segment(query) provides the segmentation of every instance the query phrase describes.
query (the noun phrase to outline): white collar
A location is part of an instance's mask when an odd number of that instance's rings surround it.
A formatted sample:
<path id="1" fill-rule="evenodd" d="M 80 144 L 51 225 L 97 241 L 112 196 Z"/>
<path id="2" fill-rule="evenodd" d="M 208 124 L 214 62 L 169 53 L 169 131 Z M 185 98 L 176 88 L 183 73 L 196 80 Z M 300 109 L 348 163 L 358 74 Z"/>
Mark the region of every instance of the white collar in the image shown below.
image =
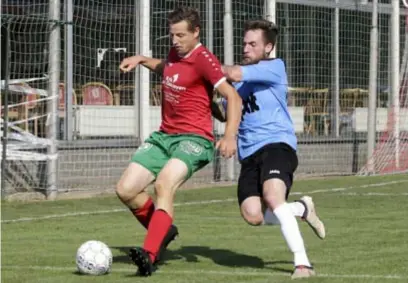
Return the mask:
<path id="1" fill-rule="evenodd" d="M 199 42 L 189 53 L 182 57 L 181 58 L 185 59 L 189 57 L 195 50 L 201 46 L 202 46 L 202 43 Z"/>

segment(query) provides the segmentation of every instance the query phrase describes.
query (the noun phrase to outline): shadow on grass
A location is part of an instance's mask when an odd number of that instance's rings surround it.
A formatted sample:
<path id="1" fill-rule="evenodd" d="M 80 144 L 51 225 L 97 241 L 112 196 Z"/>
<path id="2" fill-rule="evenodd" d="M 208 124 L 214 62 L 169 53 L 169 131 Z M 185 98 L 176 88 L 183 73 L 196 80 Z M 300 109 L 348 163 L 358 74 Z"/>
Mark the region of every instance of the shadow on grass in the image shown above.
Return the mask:
<path id="1" fill-rule="evenodd" d="M 159 264 L 164 265 L 170 261 L 181 260 L 192 263 L 199 262 L 201 257 L 206 258 L 218 265 L 233 268 L 249 268 L 264 269 L 287 273 L 291 273 L 294 269 L 283 268 L 275 265 L 293 265 L 293 262 L 289 261 L 275 261 L 265 262 L 260 257 L 239 253 L 231 250 L 223 249 L 218 249 L 205 246 L 184 246 L 176 250 L 167 250 L 163 257 L 163 261 Z M 112 262 L 115 262 L 134 264 L 127 255 L 131 247 L 111 247 L 118 250 L 123 254 L 114 257 Z"/>

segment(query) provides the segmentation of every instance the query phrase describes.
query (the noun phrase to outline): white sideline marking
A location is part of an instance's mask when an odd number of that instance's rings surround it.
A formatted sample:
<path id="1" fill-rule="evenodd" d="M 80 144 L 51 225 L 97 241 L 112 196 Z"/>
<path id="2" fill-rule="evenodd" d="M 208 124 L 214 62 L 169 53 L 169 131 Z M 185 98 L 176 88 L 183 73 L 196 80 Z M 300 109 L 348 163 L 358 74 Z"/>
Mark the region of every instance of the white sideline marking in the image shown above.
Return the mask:
<path id="1" fill-rule="evenodd" d="M 295 195 L 310 194 L 320 193 L 337 192 L 343 191 L 360 188 L 379 187 L 383 186 L 388 185 L 403 183 L 408 182 L 408 180 L 400 180 L 398 181 L 394 181 L 378 183 L 355 186 L 340 188 L 325 189 L 317 190 L 306 192 L 295 192 L 291 193 L 291 195 Z"/>
<path id="2" fill-rule="evenodd" d="M 250 276 L 273 277 L 289 277 L 290 275 L 286 273 L 255 271 L 230 271 L 226 270 L 215 271 L 200 269 L 196 269 L 192 270 L 170 270 L 162 271 L 160 270 L 156 273 L 165 274 L 191 274 L 193 275 L 197 273 L 230 276 Z M 358 279 L 362 278 L 371 279 L 402 280 L 407 280 L 408 276 L 393 274 L 383 275 L 361 274 L 317 274 L 317 277 L 328 278 L 345 278 Z M 6 266 L 8 265 L 0 267 L 3 270 L 7 269 L 12 270 L 18 269 L 19 270 L 25 270 L 29 269 L 34 270 L 63 271 L 69 271 L 74 272 L 76 267 L 64 267 L 42 266 Z M 113 268 L 111 272 L 112 273 L 118 272 L 123 273 L 128 273 L 135 272 L 135 268 Z"/>
<path id="3" fill-rule="evenodd" d="M 346 192 L 348 193 L 343 193 L 340 195 L 353 196 L 408 196 L 408 193 L 390 193 L 372 192 L 361 193 L 351 192 Z"/>
<path id="4" fill-rule="evenodd" d="M 62 218 L 74 216 L 83 216 L 101 214 L 114 213 L 128 211 L 128 209 L 112 209 L 110 210 L 105 210 L 89 211 L 79 212 L 60 214 L 46 215 L 48 216 L 33 217 L 21 218 L 5 220 L 1 220 L 1 223 L 8 223 L 25 222 L 29 222 L 39 220 L 45 220 L 49 219 Z M 174 206 L 187 206 L 196 205 L 209 204 L 226 202 L 231 201 L 236 201 L 236 198 L 231 198 L 227 199 L 212 200 L 202 201 L 197 201 L 181 203 L 175 203 Z"/>
<path id="5" fill-rule="evenodd" d="M 51 219 L 60 218 L 82 216 L 101 214 L 114 213 L 127 211 L 127 209 L 112 209 L 110 210 L 103 210 L 91 211 L 77 212 L 61 214 L 56 214 L 44 216 L 34 217 L 28 217 L 22 218 L 1 220 L 1 223 L 7 223 L 28 222 Z M 316 190 L 311 191 L 307 192 L 291 192 L 291 195 L 316 194 L 318 193 L 341 192 L 353 189 L 374 187 L 378 187 L 387 185 L 403 183 L 408 182 L 408 178 L 407 180 L 403 180 L 386 182 L 370 184 L 340 188 L 336 188 Z M 218 203 L 234 201 L 238 201 L 234 198 L 230 198 L 226 199 L 211 200 L 201 201 L 196 201 L 181 203 L 177 203 L 173 206 L 183 206 L 200 205 Z"/>

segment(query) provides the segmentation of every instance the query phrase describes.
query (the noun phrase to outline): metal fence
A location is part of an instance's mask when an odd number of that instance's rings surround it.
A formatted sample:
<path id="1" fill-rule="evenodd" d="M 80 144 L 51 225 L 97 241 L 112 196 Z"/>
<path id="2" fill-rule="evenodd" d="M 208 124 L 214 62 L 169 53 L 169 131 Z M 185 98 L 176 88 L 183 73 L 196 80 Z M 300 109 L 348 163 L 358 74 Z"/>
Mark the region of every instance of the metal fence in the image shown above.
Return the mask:
<path id="1" fill-rule="evenodd" d="M 30 191 L 45 192 L 52 199 L 57 192 L 68 191 L 112 190 L 128 162 L 130 156 L 144 138 L 159 126 L 161 97 L 160 78 L 141 68 L 130 74 L 119 73 L 118 65 L 124 57 L 137 53 L 162 58 L 166 56 L 169 46 L 166 18 L 168 12 L 178 5 L 189 5 L 200 9 L 202 19 L 201 40 L 223 63 L 230 64 L 240 61 L 244 22 L 249 19 L 265 17 L 277 23 L 281 32 L 275 54 L 285 60 L 289 79 L 288 101 L 299 141 L 299 165 L 297 176 L 355 174 L 367 163 L 367 147 L 378 156 L 389 155 L 388 151 L 375 151 L 374 145 L 381 132 L 402 132 L 386 126 L 377 130 L 360 121 L 361 117 L 376 119 L 372 114 L 395 105 L 395 98 L 406 96 L 400 89 L 399 67 L 403 62 L 405 34 L 405 9 L 400 8 L 399 1 L 386 1 L 363 3 L 365 1 L 259 0 L 242 1 L 212 0 L 170 1 L 126 0 L 110 1 L 104 0 L 26 1 L 2 1 L 2 89 L 2 126 L 3 132 L 2 195 Z M 217 156 L 213 162 L 196 174 L 188 185 L 211 185 L 215 183 L 236 181 L 240 166 L 236 160 L 226 161 Z M 221 134 L 222 125 L 214 121 L 216 134 Z M 398 122 L 403 126 L 408 122 L 404 115 Z M 405 154 L 398 146 L 399 155 Z M 384 118 L 389 120 L 389 110 Z"/>

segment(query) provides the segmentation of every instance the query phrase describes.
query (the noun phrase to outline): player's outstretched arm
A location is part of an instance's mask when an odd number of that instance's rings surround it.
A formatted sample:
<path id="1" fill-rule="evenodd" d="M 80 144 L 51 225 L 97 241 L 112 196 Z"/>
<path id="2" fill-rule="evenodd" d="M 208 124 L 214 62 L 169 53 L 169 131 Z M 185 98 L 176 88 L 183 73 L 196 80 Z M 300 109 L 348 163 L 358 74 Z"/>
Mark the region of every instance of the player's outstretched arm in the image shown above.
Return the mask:
<path id="1" fill-rule="evenodd" d="M 163 72 L 165 64 L 165 60 L 147 57 L 140 55 L 136 55 L 134 56 L 128 57 L 123 60 L 120 65 L 120 69 L 124 72 L 128 72 L 132 70 L 138 66 L 139 65 L 141 65 L 147 68 L 152 71 L 161 75 Z"/>
<path id="2" fill-rule="evenodd" d="M 283 61 L 279 59 L 273 60 L 264 60 L 259 62 L 255 64 L 240 66 L 241 65 L 227 66 L 223 66 L 222 69 L 224 74 L 229 81 L 236 82 L 258 82 L 274 84 L 278 84 L 282 83 L 282 79 L 286 78 L 286 73 L 285 66 Z"/>
<path id="3" fill-rule="evenodd" d="M 223 156 L 228 158 L 234 155 L 236 151 L 236 137 L 241 119 L 242 109 L 242 100 L 235 88 L 231 86 L 228 82 L 225 81 L 218 85 L 217 90 L 227 101 L 227 105 L 226 124 L 224 136 L 217 144 L 217 148 L 219 148 Z M 231 141 L 234 144 L 231 147 Z"/>

